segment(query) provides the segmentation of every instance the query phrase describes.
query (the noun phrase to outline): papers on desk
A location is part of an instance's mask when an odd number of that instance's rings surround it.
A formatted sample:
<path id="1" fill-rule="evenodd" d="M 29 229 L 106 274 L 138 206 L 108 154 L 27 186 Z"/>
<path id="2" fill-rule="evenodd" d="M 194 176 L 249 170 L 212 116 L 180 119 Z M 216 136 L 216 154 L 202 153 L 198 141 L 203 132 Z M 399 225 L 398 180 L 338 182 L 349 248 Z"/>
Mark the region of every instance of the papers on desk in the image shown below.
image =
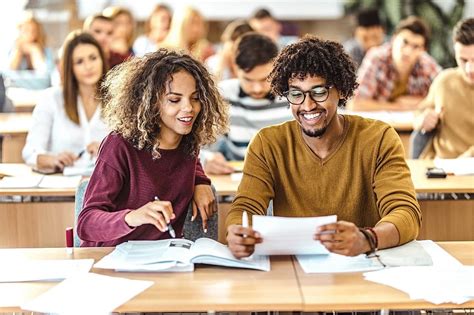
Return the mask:
<path id="1" fill-rule="evenodd" d="M 82 176 L 73 176 L 65 177 L 67 176 L 49 175 L 31 175 L 29 176 L 19 176 L 5 177 L 0 180 L 0 188 L 7 189 L 17 189 L 40 188 L 59 189 L 76 188 L 79 184 Z"/>
<path id="2" fill-rule="evenodd" d="M 130 241 L 118 245 L 114 251 L 100 260 L 100 261 L 93 266 L 97 268 L 112 269 L 119 271 L 156 272 L 176 272 L 193 271 L 195 263 L 209 264 L 213 265 L 270 271 L 270 262 L 267 256 L 250 257 L 246 259 L 238 259 L 233 256 L 228 247 L 218 242 L 208 238 L 200 238 L 194 242 L 184 239 L 173 239 L 153 241 Z"/>
<path id="3" fill-rule="evenodd" d="M 407 293 L 413 299 L 423 299 L 435 304 L 450 303 L 461 304 L 471 299 L 474 299 L 474 266 L 464 266 L 440 247 L 431 241 L 420 241 L 424 248 L 430 255 L 433 261 L 433 266 L 407 266 L 390 268 L 364 273 L 365 279 L 392 287 Z"/>
<path id="4" fill-rule="evenodd" d="M 316 230 L 319 226 L 331 223 L 335 223 L 337 219 L 336 215 L 316 217 L 309 217 L 301 218 L 252 215 L 252 228 L 260 233 L 263 239 L 262 243 L 256 245 L 254 255 L 283 255 L 318 254 L 328 254 L 327 250 L 320 242 L 313 239 Z"/>
<path id="5" fill-rule="evenodd" d="M 469 158 L 445 159 L 435 158 L 434 163 L 436 167 L 441 168 L 447 173 L 452 173 L 455 175 L 474 175 L 474 156 Z"/>
<path id="6" fill-rule="evenodd" d="M 112 277 L 91 273 L 86 274 L 69 278 L 32 300 L 25 303 L 20 307 L 24 310 L 45 313 L 70 314 L 109 314 L 115 309 L 152 285 L 152 281 L 131 280 L 117 277 Z M 85 302 L 83 297 L 87 292 L 87 301 Z"/>
<path id="7" fill-rule="evenodd" d="M 429 253 L 425 249 L 422 243 L 415 241 L 411 242 L 397 247 L 377 251 L 378 257 L 368 258 L 364 255 L 360 255 L 352 257 L 329 253 L 325 255 L 299 255 L 296 257 L 300 265 L 305 273 L 330 273 L 353 272 L 360 272 L 380 269 L 384 267 L 382 263 L 387 267 L 402 266 L 428 266 L 434 263 Z"/>
<path id="8" fill-rule="evenodd" d="M 93 259 L 79 259 L 77 260 L 44 260 L 22 261 L 13 260 L 9 261 L 2 261 L 2 268 L 0 268 L 0 282 L 15 282 L 38 281 L 58 281 L 76 275 L 83 275 L 89 272 L 94 261 Z"/>
<path id="9" fill-rule="evenodd" d="M 79 159 L 74 162 L 74 165 L 64 167 L 63 174 L 65 176 L 74 176 L 78 175 L 85 176 L 91 176 L 92 173 L 94 169 L 95 165 L 96 158 L 92 158 L 89 153 L 85 152 Z"/>

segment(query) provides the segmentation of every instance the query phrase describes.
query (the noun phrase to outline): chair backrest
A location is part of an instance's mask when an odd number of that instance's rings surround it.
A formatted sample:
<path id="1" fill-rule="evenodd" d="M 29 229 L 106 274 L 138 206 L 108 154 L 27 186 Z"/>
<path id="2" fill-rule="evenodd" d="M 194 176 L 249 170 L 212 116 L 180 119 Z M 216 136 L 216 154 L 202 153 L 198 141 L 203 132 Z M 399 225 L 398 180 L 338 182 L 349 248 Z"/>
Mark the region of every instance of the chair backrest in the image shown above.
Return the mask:
<path id="1" fill-rule="evenodd" d="M 217 212 L 208 219 L 208 224 L 207 233 L 204 233 L 202 226 L 202 220 L 200 215 L 193 221 L 191 221 L 192 215 L 192 200 L 187 210 L 187 212 L 183 230 L 184 234 L 184 238 L 194 241 L 199 238 L 204 237 L 211 238 L 217 241 L 218 237 L 218 216 Z M 84 200 L 84 196 L 89 180 L 83 180 L 80 184 L 76 191 L 75 197 L 74 234 L 74 247 L 80 247 L 80 239 L 77 233 L 77 219 L 82 209 Z M 213 185 L 212 188 L 217 203 L 217 194 Z"/>
<path id="2" fill-rule="evenodd" d="M 432 131 L 424 133 L 420 131 L 416 130 L 411 133 L 410 138 L 410 148 L 409 157 L 412 159 L 417 159 L 419 158 L 423 151 L 432 140 L 433 137 L 436 131 Z"/>

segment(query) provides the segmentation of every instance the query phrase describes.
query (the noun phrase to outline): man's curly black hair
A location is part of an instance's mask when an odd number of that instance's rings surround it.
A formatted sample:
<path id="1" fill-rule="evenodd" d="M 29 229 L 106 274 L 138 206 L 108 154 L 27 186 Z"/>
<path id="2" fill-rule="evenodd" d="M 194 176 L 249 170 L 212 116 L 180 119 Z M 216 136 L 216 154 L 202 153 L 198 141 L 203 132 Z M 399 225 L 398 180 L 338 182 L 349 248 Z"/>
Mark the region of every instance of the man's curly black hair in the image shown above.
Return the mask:
<path id="1" fill-rule="evenodd" d="M 345 53 L 342 45 L 336 42 L 327 40 L 323 40 L 311 35 L 305 35 L 301 40 L 284 48 L 277 57 L 272 71 L 269 76 L 271 83 L 271 90 L 276 95 L 283 96 L 285 92 L 289 90 L 289 79 L 298 78 L 304 79 L 307 76 L 317 76 L 326 79 L 326 84 L 334 86 L 339 92 L 341 99 L 338 106 L 345 106 L 346 102 L 353 94 L 358 85 L 356 81 L 356 69 L 353 62 L 349 56 Z"/>

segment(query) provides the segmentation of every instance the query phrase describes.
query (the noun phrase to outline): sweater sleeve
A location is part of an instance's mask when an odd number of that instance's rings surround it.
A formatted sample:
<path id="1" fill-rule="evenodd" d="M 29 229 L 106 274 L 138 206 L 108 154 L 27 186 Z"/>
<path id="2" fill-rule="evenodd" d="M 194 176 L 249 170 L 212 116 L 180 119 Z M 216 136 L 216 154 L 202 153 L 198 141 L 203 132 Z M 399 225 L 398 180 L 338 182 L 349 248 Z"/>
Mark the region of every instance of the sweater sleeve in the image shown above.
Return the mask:
<path id="1" fill-rule="evenodd" d="M 261 134 L 257 134 L 249 145 L 244 166 L 242 179 L 238 188 L 237 194 L 233 202 L 230 210 L 226 219 L 226 228 L 231 225 L 236 224 L 241 225 L 242 211 L 246 210 L 249 214 L 250 223 L 252 215 L 265 215 L 270 201 L 274 197 L 273 178 L 270 166 L 266 158 Z"/>
<path id="2" fill-rule="evenodd" d="M 196 164 L 195 181 L 195 185 L 202 185 L 200 184 L 207 185 L 211 185 L 211 181 L 206 175 L 204 171 L 201 163 L 199 158 L 198 157 Z"/>
<path id="3" fill-rule="evenodd" d="M 381 222 L 389 222 L 395 225 L 400 235 L 399 245 L 406 243 L 417 238 L 422 221 L 420 208 L 416 198 L 416 194 L 409 169 L 404 158 L 404 151 L 400 140 L 397 134 L 393 128 L 387 128 L 384 133 L 381 140 L 376 161 L 375 170 L 373 181 L 374 192 L 376 196 L 377 207 L 380 213 L 381 219 L 377 224 Z"/>
<path id="4" fill-rule="evenodd" d="M 132 209 L 116 209 L 116 202 L 123 187 L 126 183 L 125 176 L 118 170 L 110 165 L 99 155 L 95 169 L 91 177 L 85 193 L 83 208 L 78 218 L 77 231 L 79 237 L 84 241 L 99 242 L 104 242 L 118 239 L 131 233 L 136 228 L 132 228 L 127 225 L 124 218 Z"/>

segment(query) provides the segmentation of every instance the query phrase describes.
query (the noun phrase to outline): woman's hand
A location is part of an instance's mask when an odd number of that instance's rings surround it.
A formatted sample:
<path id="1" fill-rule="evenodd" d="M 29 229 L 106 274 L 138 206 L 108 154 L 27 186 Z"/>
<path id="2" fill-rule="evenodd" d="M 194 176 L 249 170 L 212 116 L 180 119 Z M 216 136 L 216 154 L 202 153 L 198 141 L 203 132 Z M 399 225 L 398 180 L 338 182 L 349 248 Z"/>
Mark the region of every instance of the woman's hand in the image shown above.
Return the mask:
<path id="1" fill-rule="evenodd" d="M 37 168 L 41 170 L 46 170 L 63 171 L 64 167 L 73 165 L 75 160 L 77 159 L 77 155 L 73 153 L 68 151 L 64 151 L 56 155 L 52 154 L 42 154 L 38 155 L 37 160 Z"/>
<path id="2" fill-rule="evenodd" d="M 92 157 L 96 157 L 98 154 L 99 149 L 100 145 L 100 142 L 96 141 L 89 143 L 86 148 L 86 150 L 90 155 Z"/>
<path id="3" fill-rule="evenodd" d="M 131 211 L 126 215 L 124 219 L 127 224 L 131 227 L 135 227 L 140 226 L 144 224 L 153 224 L 156 228 L 162 232 L 166 232 L 168 229 L 167 225 L 170 223 L 170 220 L 175 219 L 175 214 L 174 214 L 171 202 L 167 201 L 152 201 L 137 209 Z"/>
<path id="4" fill-rule="evenodd" d="M 204 232 L 207 233 L 207 223 L 208 219 L 217 211 L 217 203 L 214 194 L 210 185 L 201 184 L 203 185 L 196 185 L 195 188 L 193 198 L 193 209 L 192 222 L 196 218 L 198 210 L 199 210 L 202 219 L 203 229 Z"/>

